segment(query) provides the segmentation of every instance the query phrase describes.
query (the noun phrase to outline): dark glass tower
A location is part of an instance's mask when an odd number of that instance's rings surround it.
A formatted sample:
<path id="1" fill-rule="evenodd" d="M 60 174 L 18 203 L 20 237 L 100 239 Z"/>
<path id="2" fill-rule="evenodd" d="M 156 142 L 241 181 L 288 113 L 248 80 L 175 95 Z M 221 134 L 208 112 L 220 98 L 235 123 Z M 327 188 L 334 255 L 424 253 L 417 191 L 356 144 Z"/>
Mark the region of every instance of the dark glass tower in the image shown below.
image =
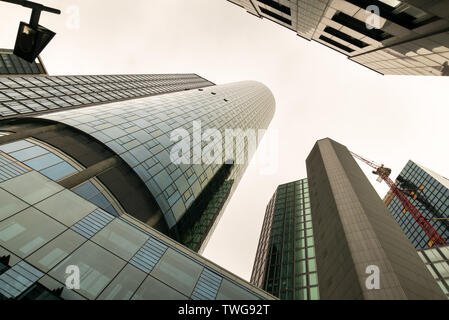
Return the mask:
<path id="1" fill-rule="evenodd" d="M 412 203 L 439 233 L 445 240 L 449 242 L 449 180 L 430 170 L 410 160 L 395 180 L 400 189 L 402 189 Z M 392 197 L 390 191 L 384 200 L 392 214 L 416 249 L 422 249 L 433 246 L 432 242 L 426 234 L 420 227 L 409 213 L 403 212 L 404 208 L 401 203 L 396 197 Z"/>
<path id="2" fill-rule="evenodd" d="M 267 207 L 252 274 L 250 282 L 281 299 L 294 300 L 315 300 L 319 299 L 318 279 L 316 262 L 309 192 L 307 178 L 279 186 Z"/>

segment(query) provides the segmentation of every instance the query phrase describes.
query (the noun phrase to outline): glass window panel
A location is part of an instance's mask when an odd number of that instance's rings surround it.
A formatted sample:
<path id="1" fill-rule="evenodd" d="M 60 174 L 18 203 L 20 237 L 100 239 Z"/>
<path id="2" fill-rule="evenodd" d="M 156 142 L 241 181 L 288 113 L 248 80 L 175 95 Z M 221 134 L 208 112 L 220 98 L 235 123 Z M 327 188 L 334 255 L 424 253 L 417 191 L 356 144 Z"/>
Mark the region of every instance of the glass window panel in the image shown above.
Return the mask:
<path id="1" fill-rule="evenodd" d="M 1 189 L 0 190 L 0 221 L 1 221 L 22 210 L 28 207 L 26 203 L 15 197 L 9 193 Z"/>
<path id="2" fill-rule="evenodd" d="M 449 260 L 449 246 L 445 246 L 447 247 L 440 247 L 441 252 L 444 254 L 446 259 Z"/>
<path id="3" fill-rule="evenodd" d="M 99 193 L 100 193 L 98 189 L 94 186 L 92 182 L 88 181 L 78 186 L 71 190 L 83 198 L 87 200 L 88 200 L 93 197 Z"/>
<path id="4" fill-rule="evenodd" d="M 126 223 L 120 220 L 116 219 L 109 224 L 91 239 L 95 242 L 126 260 L 129 260 L 149 238 L 147 235 Z"/>
<path id="5" fill-rule="evenodd" d="M 41 171 L 42 174 L 55 181 L 74 173 L 78 171 L 65 161 L 61 163 L 53 166 Z"/>
<path id="6" fill-rule="evenodd" d="M 87 240 L 78 234 L 71 230 L 68 230 L 38 250 L 30 256 L 27 260 L 34 265 L 43 271 L 47 272 L 60 262 L 70 254 L 83 243 Z"/>
<path id="7" fill-rule="evenodd" d="M 65 190 L 37 204 L 36 208 L 56 219 L 69 227 L 95 210 L 96 208 L 94 205 L 76 195 L 68 190 Z"/>
<path id="8" fill-rule="evenodd" d="M 259 298 L 253 294 L 239 286 L 226 279 L 223 279 L 219 290 L 217 296 L 216 300 L 259 300 Z"/>
<path id="9" fill-rule="evenodd" d="M 67 276 L 66 271 L 67 266 L 72 265 L 78 266 L 80 271 L 80 289 L 74 289 L 78 292 L 89 299 L 95 299 L 101 292 L 126 264 L 123 260 L 108 252 L 104 249 L 95 244 L 90 241 L 88 241 L 53 269 L 50 273 L 50 275 L 64 284 Z"/>
<path id="10" fill-rule="evenodd" d="M 437 270 L 443 278 L 449 277 L 449 263 L 445 262 L 441 262 L 439 263 L 435 263 L 434 265 Z"/>
<path id="11" fill-rule="evenodd" d="M 313 274 L 309 274 L 309 285 L 311 286 L 316 285 L 318 284 L 317 273 L 311 273 Z"/>
<path id="12" fill-rule="evenodd" d="M 33 252 L 64 231 L 66 227 L 35 209 L 33 208 L 29 208 L 7 219 L 0 223 L 0 244 L 12 252 L 21 257 L 24 258 Z"/>
<path id="13" fill-rule="evenodd" d="M 57 164 L 63 161 L 63 160 L 54 154 L 49 153 L 44 155 L 43 155 L 25 162 L 23 163 L 35 170 L 39 171 L 50 166 Z"/>
<path id="14" fill-rule="evenodd" d="M 6 153 L 9 153 L 27 148 L 34 146 L 35 145 L 25 140 L 21 140 L 16 142 L 10 143 L 4 145 L 0 145 L 0 151 L 2 151 Z"/>
<path id="15" fill-rule="evenodd" d="M 55 280 L 47 275 L 43 275 L 45 276 L 41 278 L 38 283 L 42 285 L 51 291 L 58 290 L 61 292 L 60 297 L 64 300 L 87 300 L 86 298 L 80 295 L 73 290 L 67 289 L 67 287 L 63 284 Z"/>
<path id="16" fill-rule="evenodd" d="M 425 253 L 427 255 L 431 262 L 434 262 L 444 260 L 444 259 L 436 249 L 432 249 L 430 250 L 426 250 Z"/>
<path id="17" fill-rule="evenodd" d="M 295 299 L 298 300 L 306 300 L 308 299 L 307 288 L 302 289 L 296 290 L 296 292 Z"/>
<path id="18" fill-rule="evenodd" d="M 311 287 L 310 290 L 310 300 L 319 300 L 319 287 Z"/>
<path id="19" fill-rule="evenodd" d="M 49 152 L 45 149 L 39 146 L 33 146 L 33 147 L 25 149 L 12 153 L 9 155 L 20 161 L 25 161 L 38 156 L 39 156 Z"/>
<path id="20" fill-rule="evenodd" d="M 174 288 L 187 296 L 190 296 L 199 277 L 203 269 L 202 266 L 183 255 L 170 248 L 169 248 L 155 267 L 151 273 L 151 275 Z"/>
<path id="21" fill-rule="evenodd" d="M 98 299 L 105 300 L 129 300 L 145 278 L 147 274 L 128 264 L 115 278 L 101 294 Z M 160 297 L 160 299 L 166 299 L 165 295 L 164 295 L 162 290 L 156 290 L 154 283 L 153 285 L 147 287 L 141 288 L 143 292 L 144 291 L 149 289 L 154 292 L 155 291 L 156 295 Z M 151 300 L 156 300 L 156 298 L 151 298 Z"/>
<path id="22" fill-rule="evenodd" d="M 188 298 L 172 288 L 152 277 L 148 276 L 146 280 L 144 281 L 142 285 L 133 297 L 132 300 L 187 300 Z"/>
<path id="23" fill-rule="evenodd" d="M 296 276 L 295 279 L 295 285 L 296 289 L 304 287 L 308 286 L 307 285 L 307 280 L 306 275 L 302 275 L 300 276 Z"/>
<path id="24" fill-rule="evenodd" d="M 17 177 L 4 182 L 0 184 L 0 187 L 4 189 L 30 204 L 34 204 L 64 189 L 63 187 L 57 184 L 45 177 L 39 174 L 38 172 L 33 171 Z M 36 188 L 37 185 L 40 188 Z"/>
<path id="25" fill-rule="evenodd" d="M 91 202 L 99 207 L 104 209 L 105 208 L 111 205 L 111 204 L 103 194 L 99 194 L 90 199 L 90 203 Z"/>
<path id="26" fill-rule="evenodd" d="M 316 271 L 316 262 L 313 258 L 313 260 L 309 260 L 308 263 L 308 271 L 311 272 Z"/>
<path id="27" fill-rule="evenodd" d="M 442 281 L 437 281 L 438 284 L 442 290 L 443 290 L 444 294 L 449 294 L 449 291 L 447 289 L 444 285 Z"/>
<path id="28" fill-rule="evenodd" d="M 307 272 L 306 271 L 306 262 L 307 261 L 303 260 L 299 262 L 296 262 L 295 265 L 295 274 L 299 274 Z"/>

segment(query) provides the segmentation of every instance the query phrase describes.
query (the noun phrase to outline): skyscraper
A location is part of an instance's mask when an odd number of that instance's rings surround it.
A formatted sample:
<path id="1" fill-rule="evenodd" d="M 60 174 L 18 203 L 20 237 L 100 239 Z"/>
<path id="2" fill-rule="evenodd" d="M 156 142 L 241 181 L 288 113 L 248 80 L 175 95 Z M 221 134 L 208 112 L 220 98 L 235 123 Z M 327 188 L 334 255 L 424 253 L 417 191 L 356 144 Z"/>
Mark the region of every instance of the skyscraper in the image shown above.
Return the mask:
<path id="1" fill-rule="evenodd" d="M 0 78 L 0 120 L 45 113 L 96 105 L 100 104 L 144 97 L 167 93 L 213 86 L 213 83 L 194 74 L 158 74 L 156 75 L 105 75 L 83 76 L 24 76 L 4 77 Z"/>
<path id="2" fill-rule="evenodd" d="M 294 289 L 296 299 L 302 299 L 301 295 L 296 296 L 298 286 L 312 296 L 315 285 L 319 285 L 319 299 L 445 299 L 443 293 L 424 265 L 413 247 L 357 164 L 347 148 L 330 139 L 324 139 L 317 142 L 306 160 L 308 183 L 298 181 L 280 187 L 268 207 L 252 277 L 253 283 L 277 295 Z M 372 274 L 379 280 L 378 284 L 370 282 Z M 269 284 L 278 290 L 277 284 L 283 291 L 270 291 Z"/>
<path id="3" fill-rule="evenodd" d="M 449 180 L 434 172 L 410 160 L 398 176 L 396 182 L 399 188 L 403 190 L 405 194 L 413 204 L 446 241 L 449 241 Z M 416 249 L 422 249 L 433 246 L 433 243 L 419 225 L 408 212 L 403 212 L 404 208 L 401 203 L 396 197 L 392 197 L 390 191 L 384 199 L 388 208 L 404 232 Z"/>
<path id="4" fill-rule="evenodd" d="M 227 0 L 242 7 L 250 13 L 256 16 L 266 18 L 294 31 L 303 38 L 315 41 L 346 55 L 349 59 L 382 74 L 391 75 L 424 75 L 449 76 L 449 2 L 445 0 L 428 1 L 410 0 L 302 0 L 295 1 L 280 0 Z"/>
<path id="5" fill-rule="evenodd" d="M 250 153 L 244 135 L 247 130 L 266 129 L 274 113 L 274 98 L 266 87 L 256 82 L 243 82 L 234 84 L 215 86 L 139 99 L 127 99 L 113 103 L 93 105 L 89 97 L 98 97 L 98 93 L 74 94 L 64 96 L 22 100 L 24 93 L 11 102 L 3 102 L 5 107 L 18 112 L 23 108 L 32 104 L 44 105 L 43 100 L 50 102 L 58 112 L 40 115 L 49 111 L 50 104 L 26 118 L 19 117 L 11 118 L 2 125 L 2 130 L 16 133 L 1 138 L 3 143 L 31 137 L 56 148 L 74 163 L 78 163 L 78 170 L 74 164 L 56 167 L 57 174 L 53 178 L 59 179 L 64 186 L 71 188 L 79 188 L 90 179 L 96 177 L 116 200 L 111 203 L 114 213 L 120 211 L 118 203 L 124 211 L 145 222 L 197 251 L 204 247 L 228 200 L 242 176 L 248 162 L 237 163 L 230 159 L 215 159 L 210 163 L 201 162 L 204 147 L 212 144 L 202 140 L 207 129 L 216 129 L 224 138 L 226 129 L 236 129 L 241 130 L 232 141 L 212 141 L 224 149 L 230 143 L 236 158 Z M 183 129 L 190 135 L 188 149 L 190 163 L 172 164 L 170 151 L 176 143 L 171 136 L 176 129 Z M 130 89 L 123 94 L 142 96 L 148 92 L 177 90 L 211 84 L 196 76 L 187 76 L 194 78 L 194 82 L 173 79 L 172 87 Z M 95 85 L 77 85 L 54 88 L 48 84 L 53 82 L 53 77 L 26 77 L 23 81 L 40 83 L 43 87 L 33 91 L 49 95 L 52 90 L 78 90 L 89 89 Z M 13 89 L 17 79 L 0 79 L 7 88 L 1 91 L 12 98 L 21 89 Z M 60 111 L 74 98 L 85 103 L 78 102 L 76 109 Z M 138 83 L 128 84 L 114 84 L 123 87 L 137 87 Z M 198 147 L 200 147 L 199 162 L 194 162 Z M 83 81 L 91 81 L 92 77 L 78 77 Z M 55 81 L 68 81 L 67 78 L 58 77 Z M 140 76 L 128 76 L 130 81 Z M 110 95 L 109 100 L 116 101 L 116 97 Z M 33 154 L 27 161 L 41 154 Z M 49 166 L 39 163 L 38 168 Z M 65 172 L 59 171 L 59 167 L 64 167 Z M 75 177 L 69 176 L 77 171 Z M 28 108 L 25 114 L 32 112 Z M 199 135 L 199 142 L 194 136 Z"/>
<path id="6" fill-rule="evenodd" d="M 251 279 L 252 283 L 270 293 L 282 299 L 293 300 L 319 300 L 319 294 L 317 270 L 310 204 L 310 199 L 307 179 L 280 185 L 268 204 L 262 229 Z"/>
<path id="7" fill-rule="evenodd" d="M 4 297 L 25 298 L 44 295 L 71 298 L 103 299 L 156 298 L 156 292 L 162 292 L 161 298 L 222 299 L 269 299 L 273 298 L 164 236 L 161 232 L 196 251 L 202 250 L 243 174 L 260 136 L 253 141 L 251 132 L 267 128 L 274 113 L 274 99 L 269 89 L 257 82 L 249 81 L 217 86 L 196 75 L 116 75 L 118 76 L 0 77 L 2 112 L 0 123 L 0 186 L 2 195 L 0 225 L 1 266 L 0 285 Z M 64 269 L 71 264 L 82 266 L 81 275 L 95 275 L 96 280 L 81 277 L 81 289 L 75 292 L 64 290 Z M 11 274 L 31 274 L 26 284 L 20 285 Z M 180 152 L 171 152 L 180 145 L 184 160 L 177 164 L 172 157 Z M 126 289 L 116 296 L 114 292 L 124 285 Z M 229 129 L 232 140 L 222 139 Z M 220 148 L 233 153 L 217 153 Z"/>

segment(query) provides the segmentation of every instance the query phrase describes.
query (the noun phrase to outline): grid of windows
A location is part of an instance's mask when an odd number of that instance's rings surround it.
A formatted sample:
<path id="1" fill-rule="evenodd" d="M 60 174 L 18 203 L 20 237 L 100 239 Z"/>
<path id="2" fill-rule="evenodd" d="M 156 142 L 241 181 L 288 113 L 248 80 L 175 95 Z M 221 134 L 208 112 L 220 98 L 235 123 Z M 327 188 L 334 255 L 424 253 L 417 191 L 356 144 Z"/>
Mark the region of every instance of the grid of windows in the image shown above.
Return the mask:
<path id="1" fill-rule="evenodd" d="M 448 17 L 443 13 L 449 11 L 449 3 L 440 0 L 437 7 L 434 2 L 428 1 L 353 0 L 330 1 L 326 0 L 300 0 L 296 1 L 278 0 L 275 5 L 272 1 L 240 0 L 227 0 L 244 8 L 249 12 L 260 17 L 266 17 L 294 31 L 299 35 L 309 40 L 314 40 L 347 56 L 352 60 L 382 74 L 401 75 L 416 75 L 449 76 L 449 34 L 447 26 Z M 366 9 L 373 5 L 380 9 L 378 17 Z M 376 20 L 380 24 L 367 29 L 366 24 L 376 24 Z"/>
<path id="2" fill-rule="evenodd" d="M 220 169 L 225 161 L 230 160 L 224 158 L 226 149 L 235 150 L 235 160 L 240 158 L 247 159 L 248 151 L 247 139 L 234 139 L 230 141 L 224 138 L 226 129 L 255 130 L 256 135 L 258 130 L 267 128 L 274 114 L 275 100 L 269 89 L 258 82 L 247 81 L 237 83 L 215 86 L 202 89 L 131 100 L 74 110 L 69 110 L 42 116 L 42 118 L 63 123 L 81 130 L 107 145 L 131 167 L 143 181 L 156 200 L 163 213 L 168 226 L 172 228 L 178 223 Z M 219 130 L 224 139 L 216 139 L 212 142 L 201 141 L 201 147 L 216 145 L 224 153 L 212 155 L 217 160 L 209 164 L 203 161 L 199 163 L 194 159 L 199 141 L 190 140 L 190 160 L 194 164 L 173 164 L 170 157 L 171 150 L 177 141 L 170 138 L 174 130 L 182 128 L 193 137 L 193 121 L 200 123 L 202 132 L 210 128 Z M 233 180 L 231 195 L 241 178 L 248 163 L 246 160 L 243 164 L 235 164 L 226 180 Z"/>
<path id="3" fill-rule="evenodd" d="M 173 241 L 127 215 L 116 217 L 112 216 L 37 172 L 33 171 L 0 183 L 0 193 L 2 209 L 0 213 L 0 299 L 29 299 L 38 296 L 43 300 L 47 294 L 50 298 L 75 299 L 185 299 L 274 299 L 272 297 L 188 250 Z M 65 285 L 67 265 L 77 265 L 80 269 L 80 289 L 68 290 Z M 35 186 L 25 192 L 22 187 L 26 184 Z M 23 277 L 15 277 L 10 274 L 21 274 Z M 82 230 L 91 230 L 88 235 Z M 91 216 L 97 216 L 96 223 Z M 89 229 L 89 224 L 97 226 Z M 63 206 L 64 214 L 59 211 Z"/>
<path id="4" fill-rule="evenodd" d="M 411 41 L 386 48 L 377 50 L 350 58 L 352 60 L 385 74 L 418 75 L 449 76 L 449 32 L 444 32 L 427 37 Z"/>
<path id="5" fill-rule="evenodd" d="M 417 251 L 420 257 L 434 278 L 437 282 L 439 286 L 449 299 L 449 246 L 443 246 L 445 247 L 431 248 L 424 249 Z"/>
<path id="6" fill-rule="evenodd" d="M 327 0 L 303 0 L 294 2 L 287 0 L 278 0 L 274 1 L 270 0 L 228 0 L 231 2 L 245 8 L 248 12 L 261 17 L 265 17 L 278 23 L 288 28 L 297 32 L 301 36 L 307 39 L 311 39 L 322 18 L 329 1 Z"/>
<path id="7" fill-rule="evenodd" d="M 80 107 L 154 95 L 199 88 L 213 85 L 214 84 L 194 74 L 162 74 L 160 75 L 106 75 L 84 76 L 38 76 L 16 77 L 0 77 L 0 119 L 15 116 L 39 112 L 47 112 L 60 109 Z"/>
<path id="8" fill-rule="evenodd" d="M 310 204 L 309 192 L 307 179 L 306 179 L 279 186 L 274 197 L 267 208 L 267 218 L 265 219 L 252 276 L 252 281 L 268 292 L 283 299 L 290 300 L 319 300 L 319 292 L 317 270 Z"/>
<path id="9" fill-rule="evenodd" d="M 449 181 L 420 166 L 412 161 L 409 161 L 396 180 L 396 182 L 400 189 L 404 190 L 409 199 L 412 203 L 439 233 L 447 241 L 449 241 L 449 220 L 444 219 L 449 217 Z M 396 197 L 392 198 L 388 197 L 385 200 L 389 200 L 388 207 L 392 214 L 414 246 L 418 249 L 426 248 L 433 245 L 429 238 L 408 212 L 404 213 L 402 204 Z"/>

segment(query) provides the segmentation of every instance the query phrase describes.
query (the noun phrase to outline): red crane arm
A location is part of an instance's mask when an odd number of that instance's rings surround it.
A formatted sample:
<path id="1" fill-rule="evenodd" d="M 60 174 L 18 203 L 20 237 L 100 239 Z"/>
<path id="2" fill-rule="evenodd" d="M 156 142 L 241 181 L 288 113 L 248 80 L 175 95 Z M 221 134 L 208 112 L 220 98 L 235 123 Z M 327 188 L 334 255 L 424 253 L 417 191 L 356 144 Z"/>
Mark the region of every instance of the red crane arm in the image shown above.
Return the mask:
<path id="1" fill-rule="evenodd" d="M 390 188 L 393 193 L 399 200 L 407 211 L 411 214 L 414 219 L 419 225 L 430 239 L 429 246 L 435 245 L 440 246 L 448 245 L 446 241 L 433 227 L 423 216 L 418 210 L 410 201 L 407 197 L 389 177 L 391 170 L 387 168 L 372 161 L 366 159 L 352 152 L 351 153 L 354 157 L 362 161 L 370 166 L 375 169 L 374 174 L 378 175 L 381 179 L 385 181 Z"/>
<path id="2" fill-rule="evenodd" d="M 400 201 L 406 210 L 411 214 L 414 219 L 420 226 L 429 238 L 430 239 L 429 246 L 435 245 L 439 246 L 443 246 L 448 245 L 446 241 L 437 231 L 422 215 L 418 210 L 409 200 L 405 195 L 389 177 L 386 176 L 382 178 L 387 184 Z"/>
<path id="3" fill-rule="evenodd" d="M 378 164 L 373 161 L 369 160 L 366 159 L 352 152 L 351 153 L 353 157 L 358 159 L 362 161 L 367 164 L 373 168 L 377 170 L 378 168 L 384 166 L 379 164 Z"/>

